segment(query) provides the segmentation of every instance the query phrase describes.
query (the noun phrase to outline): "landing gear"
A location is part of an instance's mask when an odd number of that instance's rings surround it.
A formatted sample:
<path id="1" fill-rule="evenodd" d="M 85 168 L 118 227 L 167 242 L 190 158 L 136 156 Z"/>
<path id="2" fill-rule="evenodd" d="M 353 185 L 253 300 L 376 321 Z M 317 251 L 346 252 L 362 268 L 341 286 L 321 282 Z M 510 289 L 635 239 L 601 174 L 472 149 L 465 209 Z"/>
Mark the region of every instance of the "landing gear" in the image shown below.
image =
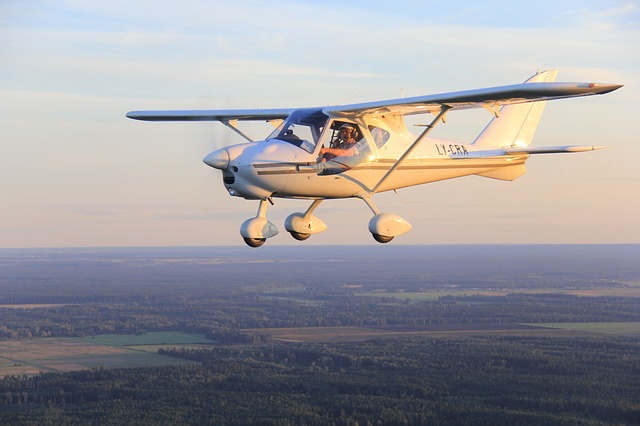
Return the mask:
<path id="1" fill-rule="evenodd" d="M 370 220 L 368 228 L 375 240 L 380 243 L 387 243 L 391 241 L 396 237 L 405 233 L 412 229 L 412 227 L 406 220 L 399 216 L 391 213 L 380 213 L 379 211 L 369 198 L 362 198 L 372 211 L 374 213 L 374 217 Z"/>
<path id="2" fill-rule="evenodd" d="M 372 234 L 373 237 L 377 242 L 382 243 L 387 243 L 393 240 L 395 238 L 392 236 L 384 236 L 379 234 L 373 233 Z"/>
<path id="3" fill-rule="evenodd" d="M 244 222 L 241 227 L 240 232 L 246 244 L 251 247 L 256 248 L 261 246 L 267 241 L 265 240 L 279 234 L 277 227 L 266 219 L 267 200 L 262 200 L 261 199 L 256 217 L 250 219 Z"/>
<path id="4" fill-rule="evenodd" d="M 243 238 L 246 244 L 251 247 L 256 248 L 261 246 L 266 242 L 266 238 Z"/>
<path id="5" fill-rule="evenodd" d="M 313 215 L 313 212 L 323 200 L 319 199 L 314 201 L 304 214 L 299 212 L 294 213 L 287 217 L 285 221 L 285 228 L 291 235 L 295 239 L 299 241 L 303 241 L 309 238 L 313 234 L 319 233 L 324 231 L 327 229 L 327 225 L 320 219 Z"/>
<path id="6" fill-rule="evenodd" d="M 290 231 L 291 236 L 295 239 L 299 241 L 303 241 L 308 239 L 311 235 L 312 234 L 306 233 L 299 233 L 294 231 Z"/>

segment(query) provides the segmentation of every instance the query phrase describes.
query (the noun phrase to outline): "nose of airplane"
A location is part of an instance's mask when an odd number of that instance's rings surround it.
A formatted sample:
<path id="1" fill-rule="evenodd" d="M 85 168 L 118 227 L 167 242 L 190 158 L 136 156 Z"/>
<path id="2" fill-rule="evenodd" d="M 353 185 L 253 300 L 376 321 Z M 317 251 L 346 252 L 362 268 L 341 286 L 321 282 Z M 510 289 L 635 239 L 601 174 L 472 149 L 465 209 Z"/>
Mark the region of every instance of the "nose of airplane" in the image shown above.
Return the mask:
<path id="1" fill-rule="evenodd" d="M 226 169 L 229 165 L 230 158 L 227 150 L 223 148 L 210 153 L 203 160 L 203 162 L 211 167 L 222 170 Z"/>

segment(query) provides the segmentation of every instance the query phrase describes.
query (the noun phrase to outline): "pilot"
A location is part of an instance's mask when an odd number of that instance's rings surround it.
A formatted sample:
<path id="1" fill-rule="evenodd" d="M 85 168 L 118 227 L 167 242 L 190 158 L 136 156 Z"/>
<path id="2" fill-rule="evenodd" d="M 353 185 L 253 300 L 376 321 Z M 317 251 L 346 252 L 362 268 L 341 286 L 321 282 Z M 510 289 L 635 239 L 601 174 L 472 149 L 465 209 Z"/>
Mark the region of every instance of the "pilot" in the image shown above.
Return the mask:
<path id="1" fill-rule="evenodd" d="M 357 128 L 354 125 L 346 123 L 341 126 L 339 130 L 338 135 L 332 143 L 333 148 L 321 148 L 319 153 L 320 155 L 319 161 L 322 162 L 328 161 L 336 157 L 343 156 L 355 156 L 359 153 L 357 145 L 358 141 L 356 139 L 358 132 Z"/>

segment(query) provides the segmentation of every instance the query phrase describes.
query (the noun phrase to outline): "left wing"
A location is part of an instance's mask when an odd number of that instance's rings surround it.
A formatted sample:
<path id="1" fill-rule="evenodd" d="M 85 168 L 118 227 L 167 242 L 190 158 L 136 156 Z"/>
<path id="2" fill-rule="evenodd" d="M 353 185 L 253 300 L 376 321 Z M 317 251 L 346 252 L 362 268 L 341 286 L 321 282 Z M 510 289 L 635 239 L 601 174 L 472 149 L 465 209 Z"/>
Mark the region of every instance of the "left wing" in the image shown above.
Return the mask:
<path id="1" fill-rule="evenodd" d="M 125 114 L 129 118 L 147 121 L 219 121 L 226 122 L 238 120 L 241 121 L 265 121 L 285 119 L 296 109 L 290 108 L 288 109 L 253 109 L 231 110 L 184 110 L 132 111 Z"/>
<path id="2" fill-rule="evenodd" d="M 547 82 L 536 82 L 448 93 L 355 104 L 324 107 L 323 112 L 328 115 L 400 114 L 405 115 L 427 113 L 438 113 L 444 105 L 452 109 L 468 109 L 481 107 L 496 111 L 498 107 L 505 105 L 567 98 L 607 93 L 622 87 L 622 85 L 610 84 Z"/>

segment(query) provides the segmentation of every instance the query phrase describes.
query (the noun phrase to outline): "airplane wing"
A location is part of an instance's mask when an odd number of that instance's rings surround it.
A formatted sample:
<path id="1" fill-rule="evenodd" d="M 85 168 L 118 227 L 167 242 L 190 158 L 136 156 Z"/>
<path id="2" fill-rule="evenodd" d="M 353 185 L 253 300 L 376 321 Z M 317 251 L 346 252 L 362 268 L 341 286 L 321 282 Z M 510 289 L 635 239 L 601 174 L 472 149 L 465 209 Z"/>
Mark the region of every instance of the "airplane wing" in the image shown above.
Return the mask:
<path id="1" fill-rule="evenodd" d="M 505 105 L 567 98 L 607 93 L 622 87 L 622 85 L 612 84 L 580 83 L 546 82 L 541 83 L 535 82 L 472 90 L 381 101 L 347 105 L 330 106 L 323 109 L 324 114 L 331 115 L 399 114 L 406 115 L 428 113 L 438 113 L 445 104 L 452 109 L 467 109 L 483 107 L 496 112 L 498 107 Z"/>
<path id="2" fill-rule="evenodd" d="M 145 111 L 132 111 L 125 114 L 128 118 L 147 121 L 231 121 L 237 120 L 242 121 L 267 121 L 281 119 L 286 119 L 295 109 L 292 108 L 288 109 L 253 109 L 231 110 L 167 110 Z"/>

